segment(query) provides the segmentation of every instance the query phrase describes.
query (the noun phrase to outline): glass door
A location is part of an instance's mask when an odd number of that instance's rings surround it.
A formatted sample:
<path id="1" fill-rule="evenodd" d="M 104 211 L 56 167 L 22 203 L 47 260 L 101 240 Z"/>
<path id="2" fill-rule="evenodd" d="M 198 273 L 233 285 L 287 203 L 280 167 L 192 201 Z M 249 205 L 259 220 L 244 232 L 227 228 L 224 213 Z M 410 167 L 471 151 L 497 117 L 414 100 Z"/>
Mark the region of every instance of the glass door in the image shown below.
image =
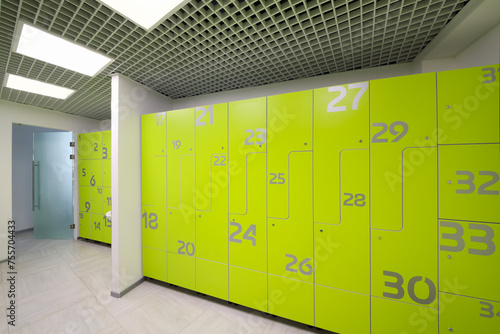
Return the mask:
<path id="1" fill-rule="evenodd" d="M 73 134 L 70 132 L 42 132 L 34 134 L 33 188 L 34 232 L 34 237 L 40 239 L 72 239 L 74 233 L 70 226 L 73 222 L 73 160 L 70 159 L 70 155 L 73 154 L 73 149 L 70 144 L 73 140 Z"/>

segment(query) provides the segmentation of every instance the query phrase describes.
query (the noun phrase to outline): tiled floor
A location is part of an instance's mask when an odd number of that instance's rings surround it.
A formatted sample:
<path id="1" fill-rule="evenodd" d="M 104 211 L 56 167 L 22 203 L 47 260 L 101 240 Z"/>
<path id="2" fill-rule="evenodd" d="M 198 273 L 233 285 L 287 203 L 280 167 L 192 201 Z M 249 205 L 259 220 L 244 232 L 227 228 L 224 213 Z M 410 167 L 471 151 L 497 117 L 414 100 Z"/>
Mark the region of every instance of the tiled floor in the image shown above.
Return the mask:
<path id="1" fill-rule="evenodd" d="M 120 299 L 110 297 L 111 277 L 111 247 L 84 241 L 64 240 L 44 240 L 34 239 L 31 231 L 16 234 L 16 269 L 17 273 L 16 290 L 16 327 L 9 326 L 6 319 L 0 321 L 0 333 L 46 334 L 75 333 L 132 333 L 175 333 L 190 334 L 215 333 L 219 334 L 284 333 L 328 333 L 279 318 L 266 316 L 261 313 L 239 306 L 235 306 L 210 297 L 201 296 L 193 292 L 154 281 L 146 281 Z M 2 282 L 0 293 L 0 306 L 5 310 L 10 303 L 7 262 L 0 263 Z"/>

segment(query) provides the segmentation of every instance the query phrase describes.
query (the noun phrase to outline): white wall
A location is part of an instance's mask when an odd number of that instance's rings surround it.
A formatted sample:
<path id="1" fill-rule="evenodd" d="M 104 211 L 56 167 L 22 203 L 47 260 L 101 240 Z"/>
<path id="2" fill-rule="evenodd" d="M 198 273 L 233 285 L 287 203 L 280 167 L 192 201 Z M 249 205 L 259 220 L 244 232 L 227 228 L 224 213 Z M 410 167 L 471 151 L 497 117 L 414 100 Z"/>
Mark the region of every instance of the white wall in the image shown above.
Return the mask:
<path id="1" fill-rule="evenodd" d="M 171 110 L 172 104 L 170 99 L 143 86 L 121 75 L 113 75 L 112 80 L 112 108 L 111 127 L 112 141 L 111 145 L 112 155 L 111 163 L 112 175 L 112 295 L 118 297 L 125 293 L 142 279 L 142 264 L 141 193 L 141 115 Z"/>
<path id="2" fill-rule="evenodd" d="M 12 124 L 17 123 L 35 126 L 52 128 L 80 133 L 100 130 L 100 122 L 98 121 L 66 114 L 9 102 L 0 99 L 0 175 L 2 175 L 2 180 L 0 186 L 0 261 L 7 258 L 7 222 L 13 218 L 12 209 L 13 205 L 12 190 L 12 168 L 15 167 L 12 163 Z M 74 187 L 74 198 L 78 199 L 78 187 Z M 78 172 L 75 168 L 74 175 L 75 179 L 78 179 Z M 77 213 L 75 209 L 74 218 L 77 222 Z"/>
<path id="3" fill-rule="evenodd" d="M 12 163 L 15 167 L 12 171 L 12 216 L 16 223 L 16 230 L 20 231 L 32 228 L 34 227 L 34 215 L 32 209 L 32 172 L 33 150 L 33 134 L 36 132 L 57 132 L 61 130 L 30 126 L 19 124 L 12 124 Z"/>
<path id="4" fill-rule="evenodd" d="M 325 87 L 334 85 L 352 83 L 383 78 L 415 74 L 415 68 L 410 62 L 406 64 L 402 64 L 386 66 L 325 75 L 279 83 L 228 91 L 173 100 L 173 106 L 172 110 L 195 107 L 212 104 L 236 101 L 259 97 L 275 95 L 306 90 Z"/>
<path id="5" fill-rule="evenodd" d="M 487 65 L 496 64 L 500 63 L 500 24 L 497 24 L 496 26 L 474 42 L 459 54 L 455 58 L 456 68 L 463 68 Z"/>

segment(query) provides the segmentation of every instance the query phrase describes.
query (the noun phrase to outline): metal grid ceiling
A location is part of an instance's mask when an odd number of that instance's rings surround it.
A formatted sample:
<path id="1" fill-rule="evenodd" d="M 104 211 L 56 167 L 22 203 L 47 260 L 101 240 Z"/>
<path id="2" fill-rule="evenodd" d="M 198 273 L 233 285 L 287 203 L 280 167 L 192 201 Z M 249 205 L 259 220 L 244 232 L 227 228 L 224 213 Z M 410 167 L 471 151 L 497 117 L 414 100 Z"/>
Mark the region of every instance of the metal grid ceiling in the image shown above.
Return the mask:
<path id="1" fill-rule="evenodd" d="M 110 118 L 110 103 L 111 87 L 109 74 L 119 72 L 173 99 L 304 78 L 325 74 L 400 63 L 411 62 L 425 47 L 470 0 L 247 0 L 192 0 L 156 28 L 148 32 L 96 0 L 41 0 L 2 0 L 0 10 L 0 83 L 8 72 L 77 90 L 75 94 L 65 101 L 1 87 L 0 98 L 7 100 L 101 120 Z M 15 27 L 18 20 L 30 23 L 116 59 L 105 70 L 95 77 L 89 77 L 18 54 L 10 52 Z"/>

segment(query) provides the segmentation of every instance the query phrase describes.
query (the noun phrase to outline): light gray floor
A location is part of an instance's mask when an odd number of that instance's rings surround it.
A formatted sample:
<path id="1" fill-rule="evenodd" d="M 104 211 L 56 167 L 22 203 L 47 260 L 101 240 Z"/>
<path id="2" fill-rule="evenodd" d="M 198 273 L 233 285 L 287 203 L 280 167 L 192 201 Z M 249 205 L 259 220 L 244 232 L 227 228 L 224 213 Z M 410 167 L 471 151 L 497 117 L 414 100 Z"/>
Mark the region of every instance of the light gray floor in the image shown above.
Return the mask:
<path id="1" fill-rule="evenodd" d="M 179 333 L 186 334 L 215 333 L 219 334 L 232 333 L 242 334 L 259 333 L 329 333 L 279 318 L 267 316 L 240 306 L 234 306 L 214 298 L 201 296 L 193 292 L 154 281 L 146 281 L 120 299 L 110 297 L 111 277 L 111 248 L 107 246 L 85 241 L 63 240 L 45 240 L 33 239 L 33 233 L 29 231 L 16 234 L 16 327 L 9 326 L 5 318 L 0 321 L 0 333 L 53 334 L 68 333 L 107 333 Z M 0 306 L 5 310 L 10 303 L 7 262 L 0 263 L 2 282 L 0 293 Z"/>

